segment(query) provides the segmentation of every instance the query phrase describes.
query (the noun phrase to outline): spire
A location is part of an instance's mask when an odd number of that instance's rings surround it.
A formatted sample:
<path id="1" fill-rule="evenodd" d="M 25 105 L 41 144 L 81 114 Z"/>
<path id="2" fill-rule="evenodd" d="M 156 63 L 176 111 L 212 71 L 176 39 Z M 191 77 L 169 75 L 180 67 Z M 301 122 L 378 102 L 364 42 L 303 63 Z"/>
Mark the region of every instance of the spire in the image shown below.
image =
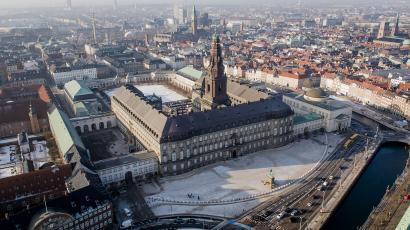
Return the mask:
<path id="1" fill-rule="evenodd" d="M 92 19 L 93 35 L 94 43 L 97 44 L 96 32 L 95 17 L 95 13 L 93 10 L 92 15 Z"/>
<path id="2" fill-rule="evenodd" d="M 215 34 L 214 34 L 212 39 L 211 56 L 210 60 L 210 64 L 208 68 L 209 76 L 213 78 L 218 78 L 224 75 L 224 68 L 222 55 L 222 51 L 220 43 L 220 39 L 219 35 Z"/>
<path id="3" fill-rule="evenodd" d="M 215 108 L 219 105 L 228 104 L 229 99 L 227 95 L 227 78 L 225 74 L 222 55 L 222 51 L 220 43 L 220 39 L 218 35 L 214 35 L 212 39 L 212 44 L 210 62 L 207 75 L 205 78 L 205 90 L 204 88 L 205 93 L 204 98 L 212 104 L 211 108 Z"/>
<path id="4" fill-rule="evenodd" d="M 193 5 L 192 14 L 192 33 L 194 36 L 197 32 L 197 21 L 196 10 L 195 5 Z"/>
<path id="5" fill-rule="evenodd" d="M 398 36 L 399 32 L 399 13 L 397 13 L 396 19 L 394 27 L 393 27 L 391 32 L 391 36 Z"/>

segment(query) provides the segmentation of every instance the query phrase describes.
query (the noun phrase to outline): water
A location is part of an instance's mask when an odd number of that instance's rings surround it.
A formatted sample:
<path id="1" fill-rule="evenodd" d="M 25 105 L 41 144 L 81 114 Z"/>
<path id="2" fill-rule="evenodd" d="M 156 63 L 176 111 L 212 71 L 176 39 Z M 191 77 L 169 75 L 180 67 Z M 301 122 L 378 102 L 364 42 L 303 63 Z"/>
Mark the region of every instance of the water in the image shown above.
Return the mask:
<path id="1" fill-rule="evenodd" d="M 345 199 L 330 219 L 325 229 L 339 230 L 355 230 L 364 223 L 374 207 L 378 205 L 386 191 L 387 185 L 391 186 L 399 175 L 402 173 L 409 155 L 405 144 L 397 143 L 386 143 L 380 148 L 367 168 L 361 176 Z"/>

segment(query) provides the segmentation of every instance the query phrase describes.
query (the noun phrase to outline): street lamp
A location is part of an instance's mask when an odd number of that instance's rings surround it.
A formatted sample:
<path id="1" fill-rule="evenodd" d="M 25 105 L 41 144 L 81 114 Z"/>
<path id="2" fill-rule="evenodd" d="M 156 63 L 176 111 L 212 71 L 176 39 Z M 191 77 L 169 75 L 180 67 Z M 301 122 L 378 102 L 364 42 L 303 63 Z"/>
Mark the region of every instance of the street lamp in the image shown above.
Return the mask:
<path id="1" fill-rule="evenodd" d="M 323 191 L 322 202 L 322 211 L 324 211 L 324 207 L 325 195 L 326 191 Z"/>

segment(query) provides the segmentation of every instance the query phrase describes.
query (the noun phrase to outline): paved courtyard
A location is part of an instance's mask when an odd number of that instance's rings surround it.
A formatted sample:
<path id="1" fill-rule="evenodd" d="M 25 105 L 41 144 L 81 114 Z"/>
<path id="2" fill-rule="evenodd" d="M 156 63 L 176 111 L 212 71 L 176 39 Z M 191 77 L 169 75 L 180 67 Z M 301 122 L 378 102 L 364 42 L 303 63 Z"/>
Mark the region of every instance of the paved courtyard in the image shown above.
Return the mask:
<path id="1" fill-rule="evenodd" d="M 108 129 L 101 130 L 91 133 L 83 134 L 82 139 L 84 143 L 91 151 L 91 157 L 92 161 L 98 161 L 117 156 L 121 156 L 129 153 L 129 149 L 128 142 L 126 141 L 124 136 L 118 128 L 112 128 Z"/>
<path id="2" fill-rule="evenodd" d="M 302 140 L 285 147 L 278 149 L 267 150 L 241 157 L 237 159 L 219 163 L 179 176 L 160 179 L 159 184 L 146 184 L 143 188 L 148 202 L 153 199 L 163 198 L 171 200 L 184 201 L 198 201 L 199 195 L 199 201 L 222 200 L 238 199 L 271 191 L 270 187 L 262 182 L 267 179 L 266 175 L 271 169 L 276 180 L 277 186 L 281 186 L 299 178 L 314 167 L 323 156 L 326 151 L 325 136 L 321 135 L 308 140 Z M 238 216 L 242 211 L 252 208 L 264 200 L 261 199 L 251 201 L 227 205 L 202 206 L 174 205 L 159 205 L 153 202 L 151 205 L 154 213 L 158 215 L 182 213 L 210 214 L 231 217 Z M 343 137 L 332 134 L 328 134 L 329 152 L 333 149 Z"/>

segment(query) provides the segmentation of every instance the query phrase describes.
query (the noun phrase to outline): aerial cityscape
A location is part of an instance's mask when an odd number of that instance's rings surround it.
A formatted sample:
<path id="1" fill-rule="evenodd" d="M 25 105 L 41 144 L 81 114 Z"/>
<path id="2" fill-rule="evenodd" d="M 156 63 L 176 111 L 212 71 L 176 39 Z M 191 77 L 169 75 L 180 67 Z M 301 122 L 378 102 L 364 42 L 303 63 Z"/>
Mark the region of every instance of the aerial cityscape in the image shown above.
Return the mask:
<path id="1" fill-rule="evenodd" d="M 270 230 L 358 230 L 410 230 L 410 9 L 410 0 L 272 0 L 268 1 L 216 0 L 16 0 L 0 2 L 0 230 L 130 229 L 151 230 Z"/>

